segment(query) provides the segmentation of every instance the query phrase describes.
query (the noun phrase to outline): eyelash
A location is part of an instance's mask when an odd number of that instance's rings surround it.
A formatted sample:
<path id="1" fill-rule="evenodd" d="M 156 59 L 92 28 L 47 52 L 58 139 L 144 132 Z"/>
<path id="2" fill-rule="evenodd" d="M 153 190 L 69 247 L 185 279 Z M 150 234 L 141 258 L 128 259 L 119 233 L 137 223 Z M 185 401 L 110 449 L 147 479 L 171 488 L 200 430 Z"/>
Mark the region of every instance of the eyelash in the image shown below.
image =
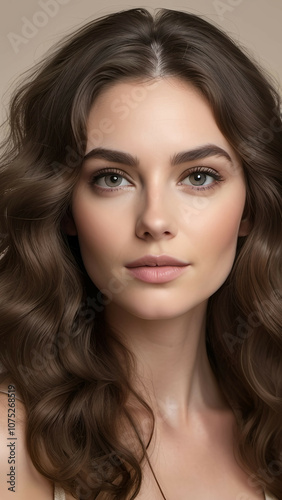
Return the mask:
<path id="1" fill-rule="evenodd" d="M 207 167 L 200 166 L 198 167 L 194 167 L 183 173 L 186 174 L 182 176 L 182 181 L 191 175 L 198 173 L 203 173 L 208 175 L 213 178 L 214 178 L 215 182 L 206 186 L 193 186 L 189 185 L 190 189 L 198 191 L 203 191 L 209 189 L 214 189 L 220 182 L 224 180 L 222 176 L 219 173 L 212 169 Z M 90 181 L 90 185 L 94 186 L 97 180 L 104 177 L 114 174 L 118 175 L 124 178 L 129 182 L 130 182 L 122 171 L 112 168 L 108 168 L 97 171 L 93 176 Z M 109 192 L 124 188 L 123 187 L 103 188 L 100 186 L 95 186 L 97 190 L 98 189 L 105 192 L 105 191 Z"/>

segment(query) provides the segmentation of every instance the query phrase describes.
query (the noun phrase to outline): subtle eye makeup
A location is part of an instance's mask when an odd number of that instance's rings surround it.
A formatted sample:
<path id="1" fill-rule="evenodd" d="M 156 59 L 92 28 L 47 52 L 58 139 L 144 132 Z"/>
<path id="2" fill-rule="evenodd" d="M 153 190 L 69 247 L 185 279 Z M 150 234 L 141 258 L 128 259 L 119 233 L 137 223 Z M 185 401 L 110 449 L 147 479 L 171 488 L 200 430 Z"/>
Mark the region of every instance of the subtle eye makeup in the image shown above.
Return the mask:
<path id="1" fill-rule="evenodd" d="M 201 191 L 209 189 L 214 189 L 218 184 L 224 180 L 222 176 L 215 170 L 208 167 L 198 166 L 196 167 L 192 167 L 184 172 L 181 181 L 177 184 L 187 187 L 192 190 Z M 132 184 L 123 171 L 112 168 L 105 168 L 97 171 L 91 178 L 89 184 L 94 188 L 101 192 L 106 191 L 108 192 L 115 191 L 132 186 Z"/>
<path id="2" fill-rule="evenodd" d="M 202 191 L 208 189 L 214 189 L 218 184 L 224 180 L 222 176 L 215 170 L 209 167 L 199 166 L 198 167 L 194 167 L 185 172 L 185 177 L 183 177 L 182 184 L 188 186 L 197 191 Z M 188 179 L 189 183 L 184 182 Z M 209 182 L 207 184 L 206 182 L 209 178 Z"/>

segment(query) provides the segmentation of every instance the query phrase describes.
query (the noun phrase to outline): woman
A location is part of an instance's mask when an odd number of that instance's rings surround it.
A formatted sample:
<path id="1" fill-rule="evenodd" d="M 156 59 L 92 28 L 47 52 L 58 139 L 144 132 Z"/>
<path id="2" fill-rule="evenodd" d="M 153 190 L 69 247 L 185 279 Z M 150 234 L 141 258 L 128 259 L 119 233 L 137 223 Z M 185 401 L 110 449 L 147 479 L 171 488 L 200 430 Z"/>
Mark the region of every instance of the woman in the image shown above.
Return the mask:
<path id="1" fill-rule="evenodd" d="M 281 414 L 281 239 L 282 129 L 278 95 L 265 76 L 227 36 L 198 16 L 162 9 L 154 17 L 144 9 L 131 9 L 93 21 L 66 40 L 38 69 L 16 94 L 11 107 L 11 131 L 1 165 L 1 298 L 2 428 L 6 426 L 8 411 L 11 435 L 2 430 L 2 475 L 1 498 L 54 498 L 70 499 L 176 499 L 258 500 L 282 497 Z"/>

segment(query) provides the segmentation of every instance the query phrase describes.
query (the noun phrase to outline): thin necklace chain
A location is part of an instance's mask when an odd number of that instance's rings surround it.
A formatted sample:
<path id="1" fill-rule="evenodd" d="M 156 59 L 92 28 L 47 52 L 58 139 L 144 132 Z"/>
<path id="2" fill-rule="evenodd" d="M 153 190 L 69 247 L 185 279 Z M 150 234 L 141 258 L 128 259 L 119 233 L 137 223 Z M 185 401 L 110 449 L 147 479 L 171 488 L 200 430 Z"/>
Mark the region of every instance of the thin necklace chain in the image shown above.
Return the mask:
<path id="1" fill-rule="evenodd" d="M 152 466 L 148 456 L 147 455 L 147 460 L 152 473 L 157 485 L 164 500 L 167 500 L 162 489 L 158 480 Z"/>

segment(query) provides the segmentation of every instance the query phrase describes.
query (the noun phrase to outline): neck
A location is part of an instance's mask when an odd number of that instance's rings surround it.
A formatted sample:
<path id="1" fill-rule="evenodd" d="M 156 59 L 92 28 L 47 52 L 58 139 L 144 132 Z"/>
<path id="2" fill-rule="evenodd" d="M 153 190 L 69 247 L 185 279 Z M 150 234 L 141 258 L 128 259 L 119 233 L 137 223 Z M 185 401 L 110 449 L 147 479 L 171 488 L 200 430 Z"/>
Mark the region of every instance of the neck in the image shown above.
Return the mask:
<path id="1" fill-rule="evenodd" d="M 137 374 L 132 382 L 134 387 L 145 399 L 150 405 L 155 413 L 162 416 L 171 426 L 177 426 L 181 422 L 187 421 L 191 412 L 200 411 L 226 409 L 228 405 L 219 387 L 210 365 L 206 351 L 205 330 L 206 303 L 202 303 L 184 315 L 178 317 L 156 320 L 138 318 L 112 304 L 106 310 L 106 320 L 112 329 L 135 356 L 137 365 Z"/>

